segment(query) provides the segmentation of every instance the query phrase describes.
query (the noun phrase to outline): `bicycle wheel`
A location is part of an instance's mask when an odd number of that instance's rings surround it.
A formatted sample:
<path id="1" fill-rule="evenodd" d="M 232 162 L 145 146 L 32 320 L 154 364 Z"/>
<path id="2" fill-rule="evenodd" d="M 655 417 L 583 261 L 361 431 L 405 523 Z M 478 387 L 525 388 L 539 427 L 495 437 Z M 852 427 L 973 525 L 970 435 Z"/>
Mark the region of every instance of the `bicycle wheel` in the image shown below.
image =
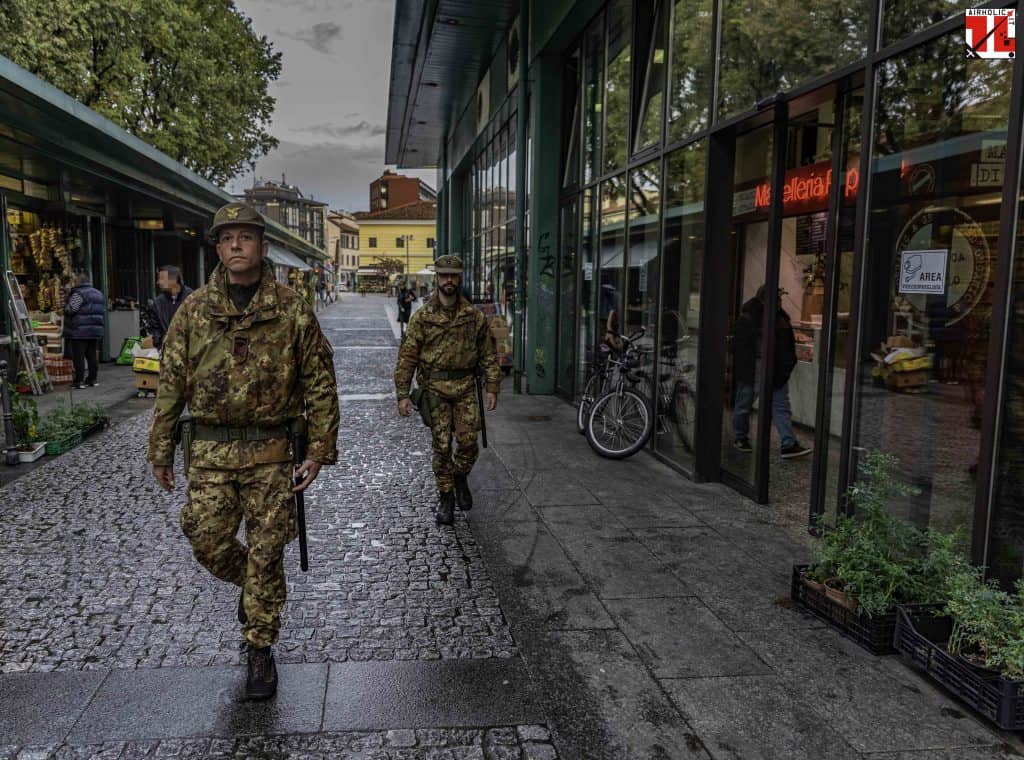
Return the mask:
<path id="1" fill-rule="evenodd" d="M 627 389 L 617 389 L 604 394 L 594 402 L 587 423 L 587 439 L 592 448 L 603 457 L 617 459 L 628 457 L 640 450 L 649 439 L 653 430 L 653 414 L 648 402 L 635 391 Z"/>
<path id="2" fill-rule="evenodd" d="M 584 435 L 586 431 L 586 422 L 595 399 L 601 395 L 605 390 L 604 385 L 606 376 L 604 371 L 599 369 L 591 375 L 586 384 L 581 395 L 577 413 L 577 432 Z"/>
<path id="3" fill-rule="evenodd" d="M 695 395 L 689 385 L 680 381 L 675 384 L 671 409 L 671 415 L 680 441 L 684 449 L 688 452 L 693 452 L 691 436 L 692 427 L 696 408 L 695 403 Z"/>

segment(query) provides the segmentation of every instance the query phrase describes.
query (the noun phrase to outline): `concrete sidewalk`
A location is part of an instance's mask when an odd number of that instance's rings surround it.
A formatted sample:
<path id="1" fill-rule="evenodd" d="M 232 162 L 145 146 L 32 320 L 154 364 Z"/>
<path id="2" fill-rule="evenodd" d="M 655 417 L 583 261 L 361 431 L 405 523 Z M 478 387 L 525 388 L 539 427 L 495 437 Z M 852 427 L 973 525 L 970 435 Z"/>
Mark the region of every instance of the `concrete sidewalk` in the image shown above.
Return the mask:
<path id="1" fill-rule="evenodd" d="M 574 428 L 574 408 L 556 398 L 505 394 L 488 422 L 491 444 L 471 476 L 478 504 L 468 515 L 512 631 L 542 698 L 562 758 L 757 758 L 822 760 L 826 758 L 944 758 L 960 760 L 1017 757 L 1018 741 L 986 724 L 892 657 L 876 658 L 813 618 L 790 607 L 789 586 L 792 564 L 808 559 L 810 545 L 784 529 L 771 508 L 758 506 L 720 485 L 691 483 L 647 454 L 616 462 L 597 457 Z"/>

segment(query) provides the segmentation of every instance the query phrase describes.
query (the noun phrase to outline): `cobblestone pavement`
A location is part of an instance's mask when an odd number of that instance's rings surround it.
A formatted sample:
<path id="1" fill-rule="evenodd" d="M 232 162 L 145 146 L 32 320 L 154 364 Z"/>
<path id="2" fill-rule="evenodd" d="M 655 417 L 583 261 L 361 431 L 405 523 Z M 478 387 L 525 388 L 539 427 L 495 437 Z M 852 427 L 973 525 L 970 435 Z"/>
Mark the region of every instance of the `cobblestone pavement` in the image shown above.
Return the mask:
<path id="1" fill-rule="evenodd" d="M 289 592 L 277 654 L 279 662 L 304 662 L 512 657 L 517 653 L 474 538 L 463 519 L 452 530 L 435 527 L 429 507 L 433 496 L 428 430 L 394 414 L 394 400 L 348 400 L 349 395 L 390 393 L 396 349 L 380 299 L 354 299 L 321 313 L 325 331 L 335 346 L 342 411 L 339 465 L 325 469 L 307 497 L 311 563 L 309 574 L 299 572 L 296 543 L 286 552 Z M 242 641 L 235 617 L 236 592 L 198 567 L 177 523 L 184 496 L 183 478 L 171 495 L 159 490 L 143 457 L 150 416 L 145 413 L 117 425 L 100 436 L 0 490 L 0 574 L 4 588 L 0 598 L 0 671 L 5 673 L 95 669 L 234 664 L 241 662 Z"/>
<path id="2" fill-rule="evenodd" d="M 145 758 L 246 758 L 324 760 L 554 760 L 557 756 L 546 727 L 539 724 L 485 729 L 406 729 L 371 732 L 342 732 L 302 735 L 249 737 L 241 739 L 196 739 L 130 742 L 113 742 L 97 745 L 20 748 L 0 746 L 0 760 L 33 760 L 47 758 L 58 760 L 76 760 L 90 758 L 101 760 L 141 760 Z"/>

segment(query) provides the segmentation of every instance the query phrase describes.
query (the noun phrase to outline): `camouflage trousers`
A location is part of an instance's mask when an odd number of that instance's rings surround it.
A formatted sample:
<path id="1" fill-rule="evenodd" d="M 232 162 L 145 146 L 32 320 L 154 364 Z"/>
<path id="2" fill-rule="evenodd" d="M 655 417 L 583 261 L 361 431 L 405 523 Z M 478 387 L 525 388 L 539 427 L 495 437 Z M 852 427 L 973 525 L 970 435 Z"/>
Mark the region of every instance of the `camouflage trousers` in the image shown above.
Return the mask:
<path id="1" fill-rule="evenodd" d="M 215 577 L 244 589 L 244 605 L 247 621 L 242 630 L 244 637 L 254 647 L 269 646 L 277 641 L 281 614 L 286 598 L 286 585 L 283 560 L 284 547 L 297 536 L 290 463 L 273 463 L 240 470 L 223 470 L 192 467 L 189 474 L 187 501 L 180 518 L 182 530 L 189 540 L 196 558 Z M 244 516 L 246 544 L 242 544 L 236 536 Z"/>
<path id="2" fill-rule="evenodd" d="M 479 409 L 475 396 L 468 395 L 453 400 L 437 395 L 438 405 L 432 410 L 433 422 L 431 428 L 433 453 L 432 466 L 439 491 L 452 491 L 454 487 L 454 474 L 469 474 L 479 454 L 477 434 L 481 427 Z M 453 436 L 457 446 L 453 454 Z"/>

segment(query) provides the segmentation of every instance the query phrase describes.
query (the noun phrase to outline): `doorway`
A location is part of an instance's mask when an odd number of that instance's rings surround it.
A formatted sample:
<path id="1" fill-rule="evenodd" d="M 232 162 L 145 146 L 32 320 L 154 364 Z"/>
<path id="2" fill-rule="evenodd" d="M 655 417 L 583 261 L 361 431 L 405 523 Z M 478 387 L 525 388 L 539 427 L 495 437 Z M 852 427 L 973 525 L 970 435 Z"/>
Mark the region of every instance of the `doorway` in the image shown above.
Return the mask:
<path id="1" fill-rule="evenodd" d="M 861 102 L 859 86 L 847 80 L 774 106 L 733 130 L 722 163 L 733 178 L 730 210 L 710 232 L 727 255 L 723 257 L 713 318 L 725 324 L 720 414 L 720 464 L 721 478 L 759 502 L 776 504 L 789 524 L 805 524 L 809 512 L 835 511 L 845 375 L 844 361 L 849 323 Z"/>

